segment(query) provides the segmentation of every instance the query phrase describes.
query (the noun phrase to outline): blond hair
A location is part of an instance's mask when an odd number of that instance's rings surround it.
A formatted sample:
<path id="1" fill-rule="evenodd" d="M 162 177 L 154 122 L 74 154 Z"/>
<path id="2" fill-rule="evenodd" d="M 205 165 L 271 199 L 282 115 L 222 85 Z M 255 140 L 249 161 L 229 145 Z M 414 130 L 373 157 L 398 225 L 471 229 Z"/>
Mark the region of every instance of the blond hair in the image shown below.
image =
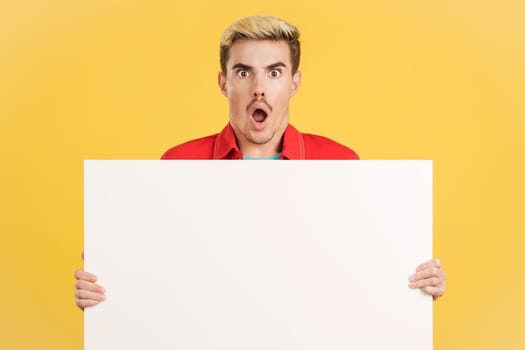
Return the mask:
<path id="1" fill-rule="evenodd" d="M 238 20 L 225 29 L 221 37 L 220 44 L 220 61 L 222 72 L 226 75 L 226 66 L 229 56 L 229 51 L 236 40 L 246 39 L 249 40 L 283 40 L 287 42 L 290 49 L 292 68 L 292 75 L 296 72 L 299 66 L 300 54 L 299 30 L 294 26 L 278 18 L 271 16 L 263 16 L 259 15 L 242 18 Z"/>

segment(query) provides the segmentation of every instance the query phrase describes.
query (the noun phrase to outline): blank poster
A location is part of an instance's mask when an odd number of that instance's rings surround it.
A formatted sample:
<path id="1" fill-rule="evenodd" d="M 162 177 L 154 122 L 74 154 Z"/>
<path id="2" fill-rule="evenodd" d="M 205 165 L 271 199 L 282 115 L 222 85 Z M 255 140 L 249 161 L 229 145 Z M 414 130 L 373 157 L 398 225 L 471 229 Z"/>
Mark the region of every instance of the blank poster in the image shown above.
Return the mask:
<path id="1" fill-rule="evenodd" d="M 85 350 L 122 349 L 304 350 L 369 349 L 432 350 L 432 298 L 408 287 L 408 277 L 418 265 L 432 257 L 432 161 L 85 161 L 85 269 L 98 275 L 99 281 L 107 290 L 107 301 L 85 311 Z"/>

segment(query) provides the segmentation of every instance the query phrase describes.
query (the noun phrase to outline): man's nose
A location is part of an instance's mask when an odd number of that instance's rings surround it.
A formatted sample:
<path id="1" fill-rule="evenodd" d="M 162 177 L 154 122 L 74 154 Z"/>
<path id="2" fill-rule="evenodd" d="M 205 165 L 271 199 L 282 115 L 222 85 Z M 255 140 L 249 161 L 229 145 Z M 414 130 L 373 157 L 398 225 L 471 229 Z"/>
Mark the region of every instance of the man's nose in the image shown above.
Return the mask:
<path id="1" fill-rule="evenodd" d="M 256 77 L 254 80 L 253 93 L 253 97 L 256 98 L 261 98 L 265 96 L 265 90 L 264 79 L 259 77 Z"/>

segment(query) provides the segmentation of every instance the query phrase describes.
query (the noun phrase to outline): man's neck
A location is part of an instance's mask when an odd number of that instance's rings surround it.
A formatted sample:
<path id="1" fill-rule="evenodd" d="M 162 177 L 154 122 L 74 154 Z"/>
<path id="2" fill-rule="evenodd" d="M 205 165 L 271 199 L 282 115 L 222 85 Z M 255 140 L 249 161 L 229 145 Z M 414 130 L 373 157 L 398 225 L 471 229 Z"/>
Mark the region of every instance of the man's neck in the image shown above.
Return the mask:
<path id="1" fill-rule="evenodd" d="M 274 156 L 280 153 L 282 148 L 282 142 L 280 142 L 276 145 L 272 144 L 266 144 L 262 145 L 254 144 L 239 145 L 240 149 L 244 156 L 252 158 L 266 158 Z"/>

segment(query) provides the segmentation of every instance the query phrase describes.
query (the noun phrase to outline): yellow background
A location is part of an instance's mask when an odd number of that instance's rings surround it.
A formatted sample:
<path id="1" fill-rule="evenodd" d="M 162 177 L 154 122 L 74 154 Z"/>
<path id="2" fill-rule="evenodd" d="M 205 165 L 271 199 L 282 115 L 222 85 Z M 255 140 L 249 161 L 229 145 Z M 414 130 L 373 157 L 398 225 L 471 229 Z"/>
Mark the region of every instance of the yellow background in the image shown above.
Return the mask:
<path id="1" fill-rule="evenodd" d="M 301 130 L 327 136 L 353 147 L 363 159 L 433 159 L 435 168 L 434 255 L 441 258 L 448 274 L 448 294 L 435 304 L 435 349 L 525 349 L 525 286 L 523 254 L 525 239 L 524 171 L 525 127 L 525 2 L 518 0 L 432 0 L 370 1 L 352 0 L 239 2 L 230 0 L 160 1 L 101 0 L 91 1 L 51 0 L 4 0 L 0 2 L 0 306 L 0 349 L 82 349 L 82 314 L 73 303 L 73 271 L 81 265 L 83 222 L 83 159 L 158 159 L 167 148 L 186 140 L 220 131 L 227 121 L 227 102 L 216 87 L 219 36 L 224 28 L 238 17 L 257 13 L 274 14 L 296 24 L 303 33 L 303 85 L 292 103 L 292 123 Z"/>

